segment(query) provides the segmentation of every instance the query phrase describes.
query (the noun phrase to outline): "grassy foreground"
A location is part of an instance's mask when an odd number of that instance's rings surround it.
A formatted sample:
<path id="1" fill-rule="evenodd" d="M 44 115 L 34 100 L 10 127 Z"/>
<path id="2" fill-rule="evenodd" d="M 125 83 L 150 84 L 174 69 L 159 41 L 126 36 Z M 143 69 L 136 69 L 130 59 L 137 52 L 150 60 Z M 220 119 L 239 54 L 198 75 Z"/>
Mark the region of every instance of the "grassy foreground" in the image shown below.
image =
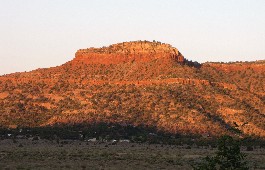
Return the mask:
<path id="1" fill-rule="evenodd" d="M 58 142 L 59 141 L 39 140 L 33 141 L 25 139 L 20 139 L 15 141 L 10 139 L 0 140 L 0 169 L 192 169 L 191 165 L 200 162 L 205 156 L 213 154 L 217 148 L 189 146 L 163 145 L 151 144 L 119 143 L 114 145 L 110 143 L 93 143 L 91 142 L 67 140 Z M 256 148 L 252 151 L 246 151 L 246 147 L 241 149 L 247 154 L 247 160 L 251 169 L 265 169 L 265 148 Z"/>

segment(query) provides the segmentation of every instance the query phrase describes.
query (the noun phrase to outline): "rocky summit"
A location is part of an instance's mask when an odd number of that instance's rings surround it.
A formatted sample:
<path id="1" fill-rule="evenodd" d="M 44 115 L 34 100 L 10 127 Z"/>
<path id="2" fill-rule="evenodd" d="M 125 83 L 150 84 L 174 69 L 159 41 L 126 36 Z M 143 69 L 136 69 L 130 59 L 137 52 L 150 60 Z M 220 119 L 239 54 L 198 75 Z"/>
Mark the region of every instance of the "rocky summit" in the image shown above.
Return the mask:
<path id="1" fill-rule="evenodd" d="M 9 74 L 0 77 L 0 126 L 5 127 L 39 127 L 67 125 L 89 125 L 98 123 L 117 124 L 123 127 L 131 126 L 151 129 L 156 132 L 163 132 L 171 134 L 192 135 L 202 136 L 206 134 L 213 136 L 224 134 L 265 138 L 265 61 L 247 62 L 213 63 L 209 62 L 200 64 L 187 59 L 175 48 L 168 44 L 158 42 L 138 41 L 114 44 L 107 47 L 82 49 L 78 50 L 73 60 L 56 67 L 35 70 L 28 72 Z"/>
<path id="2" fill-rule="evenodd" d="M 170 45 L 164 43 L 158 42 L 138 41 L 133 42 L 126 42 L 112 45 L 108 47 L 99 48 L 95 48 L 81 49 L 76 52 L 76 56 L 73 62 L 91 64 L 116 64 L 128 62 L 149 62 L 155 60 L 173 61 L 177 62 L 182 63 L 184 62 L 184 58 L 178 50 Z"/>

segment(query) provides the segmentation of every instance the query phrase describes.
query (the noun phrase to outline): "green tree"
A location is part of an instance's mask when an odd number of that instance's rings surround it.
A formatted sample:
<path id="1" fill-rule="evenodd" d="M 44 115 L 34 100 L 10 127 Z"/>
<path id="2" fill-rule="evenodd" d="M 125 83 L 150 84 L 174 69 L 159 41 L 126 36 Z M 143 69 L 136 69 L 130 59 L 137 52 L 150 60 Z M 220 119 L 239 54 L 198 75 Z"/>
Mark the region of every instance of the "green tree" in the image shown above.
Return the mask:
<path id="1" fill-rule="evenodd" d="M 194 170 L 248 170 L 247 164 L 244 160 L 246 156 L 245 154 L 241 153 L 240 148 L 240 143 L 238 140 L 234 140 L 231 136 L 223 136 L 219 139 L 218 144 L 218 151 L 217 151 L 215 156 L 211 157 L 207 156 L 204 160 L 204 162 L 196 166 L 193 166 Z"/>

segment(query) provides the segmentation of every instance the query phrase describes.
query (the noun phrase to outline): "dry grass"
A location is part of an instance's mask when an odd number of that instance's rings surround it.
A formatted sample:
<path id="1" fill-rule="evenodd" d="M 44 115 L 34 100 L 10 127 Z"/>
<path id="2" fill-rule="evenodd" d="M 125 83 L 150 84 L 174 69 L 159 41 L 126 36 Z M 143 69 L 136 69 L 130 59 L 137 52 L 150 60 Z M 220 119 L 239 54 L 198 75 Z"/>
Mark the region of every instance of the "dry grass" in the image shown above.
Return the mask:
<path id="1" fill-rule="evenodd" d="M 76 141 L 61 141 L 59 144 L 55 141 L 40 140 L 36 141 L 22 140 L 14 141 L 5 139 L 0 141 L 0 169 L 185 169 L 193 169 L 190 165 L 195 163 L 207 155 L 211 154 L 216 150 L 208 148 L 194 148 L 188 149 L 184 146 L 154 145 L 145 144 L 123 143 L 118 143 L 117 145 L 113 145 L 106 143 L 100 143 L 102 144 Z M 246 152 L 248 155 L 247 159 L 252 169 L 265 169 L 265 149 L 256 149 Z"/>

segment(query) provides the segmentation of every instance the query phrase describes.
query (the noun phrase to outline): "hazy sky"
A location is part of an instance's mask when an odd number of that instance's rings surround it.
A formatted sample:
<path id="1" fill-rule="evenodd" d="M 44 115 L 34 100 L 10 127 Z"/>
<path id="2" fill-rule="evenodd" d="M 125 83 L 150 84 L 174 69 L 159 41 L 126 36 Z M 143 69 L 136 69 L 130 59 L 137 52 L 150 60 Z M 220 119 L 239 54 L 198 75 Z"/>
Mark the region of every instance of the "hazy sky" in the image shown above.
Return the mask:
<path id="1" fill-rule="evenodd" d="M 81 48 L 96 47 L 106 46 L 111 44 L 125 41 L 142 40 L 155 40 L 171 44 L 180 50 L 185 57 L 191 60 L 195 60 L 200 62 L 211 61 L 245 61 L 265 59 L 265 0 L 0 0 L 0 75 L 18 71 L 27 71 L 42 67 L 47 67 L 59 65 L 74 58 L 75 51 Z"/>

